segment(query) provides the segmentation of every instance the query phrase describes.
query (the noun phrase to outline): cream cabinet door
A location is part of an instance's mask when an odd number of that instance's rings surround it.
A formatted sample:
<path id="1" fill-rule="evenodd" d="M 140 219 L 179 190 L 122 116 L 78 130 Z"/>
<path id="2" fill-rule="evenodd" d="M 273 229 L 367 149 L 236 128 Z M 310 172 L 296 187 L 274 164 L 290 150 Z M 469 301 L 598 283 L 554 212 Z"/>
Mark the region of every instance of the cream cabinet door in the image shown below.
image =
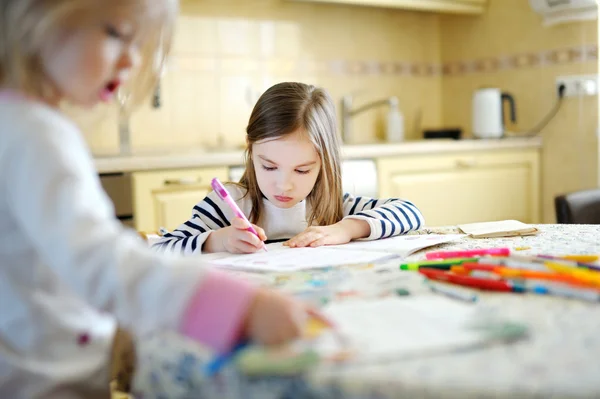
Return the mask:
<path id="1" fill-rule="evenodd" d="M 457 225 L 455 224 L 510 219 L 515 219 L 528 223 L 539 223 L 539 153 L 535 150 L 480 153 L 468 153 L 452 155 L 407 157 L 403 159 L 379 159 L 378 164 L 379 185 L 382 198 L 397 197 L 412 201 L 423 212 L 427 226 Z"/>
<path id="2" fill-rule="evenodd" d="M 205 197 L 212 189 L 210 183 L 212 178 L 216 177 L 225 182 L 228 177 L 228 168 L 224 167 L 212 168 L 160 171 L 137 172 L 132 174 L 133 188 L 133 200 L 135 224 L 137 231 L 155 232 L 161 227 L 172 230 L 190 218 L 193 207 Z"/>

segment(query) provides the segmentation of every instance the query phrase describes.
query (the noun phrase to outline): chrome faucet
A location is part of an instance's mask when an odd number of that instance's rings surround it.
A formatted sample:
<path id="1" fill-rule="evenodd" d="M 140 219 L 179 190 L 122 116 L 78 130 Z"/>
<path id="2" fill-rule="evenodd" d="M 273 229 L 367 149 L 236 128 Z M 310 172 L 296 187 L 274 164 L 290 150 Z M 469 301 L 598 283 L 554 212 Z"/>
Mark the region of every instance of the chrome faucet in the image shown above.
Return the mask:
<path id="1" fill-rule="evenodd" d="M 353 110 L 352 108 L 353 102 L 353 98 L 350 94 L 342 97 L 341 105 L 342 117 L 341 132 L 343 143 L 349 144 L 351 140 L 351 121 L 352 117 L 370 109 L 384 105 L 388 105 L 391 107 L 398 107 L 398 98 L 394 96 L 385 99 L 373 101 L 373 102 L 366 104 Z"/>
<path id="2" fill-rule="evenodd" d="M 125 94 L 121 91 L 117 92 L 118 116 L 118 125 L 119 147 L 119 151 L 120 155 L 127 155 L 131 154 L 131 144 L 130 125 L 130 121 L 129 116 L 125 109 L 126 108 L 129 96 Z"/>

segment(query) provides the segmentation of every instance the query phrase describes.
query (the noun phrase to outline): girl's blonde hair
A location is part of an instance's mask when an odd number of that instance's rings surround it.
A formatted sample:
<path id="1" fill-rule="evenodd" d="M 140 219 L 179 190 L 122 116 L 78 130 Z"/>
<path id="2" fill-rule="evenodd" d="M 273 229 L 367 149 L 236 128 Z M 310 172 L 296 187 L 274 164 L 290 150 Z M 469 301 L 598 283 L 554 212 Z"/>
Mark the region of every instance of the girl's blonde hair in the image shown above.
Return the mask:
<path id="1" fill-rule="evenodd" d="M 252 144 L 265 140 L 277 139 L 302 130 L 315 147 L 321 161 L 321 168 L 314 187 L 307 199 L 312 211 L 308 219 L 309 225 L 330 225 L 342 220 L 343 212 L 340 152 L 340 140 L 337 133 L 335 107 L 331 98 L 325 90 L 302 83 L 287 82 L 273 85 L 260 97 L 251 114 L 247 130 L 247 147 L 245 155 L 246 169 L 239 183 L 247 190 L 246 195 L 252 199 L 252 209 L 249 220 L 258 224 L 263 213 L 263 196 L 258 185 L 252 157 Z"/>
<path id="2" fill-rule="evenodd" d="M 155 86 L 169 50 L 178 6 L 178 0 L 1 0 L 0 7 L 0 85 L 22 91 L 30 95 L 48 100 L 53 94 L 41 61 L 41 53 L 49 38 L 54 38 L 65 28 L 86 26 L 93 18 L 97 19 L 118 7 L 131 7 L 130 14 L 137 26 L 144 29 L 142 56 L 142 62 L 132 78 L 120 91 L 119 96 L 123 106 L 126 111 L 143 100 Z"/>

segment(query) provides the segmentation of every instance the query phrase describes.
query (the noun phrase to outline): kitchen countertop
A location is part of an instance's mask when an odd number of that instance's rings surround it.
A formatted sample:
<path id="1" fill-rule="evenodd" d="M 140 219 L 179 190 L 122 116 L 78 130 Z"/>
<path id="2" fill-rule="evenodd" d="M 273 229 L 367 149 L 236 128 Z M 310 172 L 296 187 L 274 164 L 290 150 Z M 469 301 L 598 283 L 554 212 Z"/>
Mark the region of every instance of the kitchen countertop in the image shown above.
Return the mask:
<path id="1" fill-rule="evenodd" d="M 165 152 L 141 153 L 126 155 L 100 156 L 94 157 L 96 167 L 99 173 L 113 173 L 168 169 L 179 169 L 199 167 L 208 167 L 241 165 L 243 161 L 243 150 L 228 150 L 224 151 L 205 149 L 196 149 L 198 150 Z M 344 159 L 360 159 L 380 157 L 389 157 L 401 155 L 415 155 L 438 154 L 469 151 L 502 150 L 515 149 L 540 148 L 542 143 L 541 138 L 535 137 L 531 138 L 513 138 L 486 140 L 467 139 L 463 140 L 422 140 L 399 143 L 383 143 L 348 145 L 343 146 L 342 152 Z"/>

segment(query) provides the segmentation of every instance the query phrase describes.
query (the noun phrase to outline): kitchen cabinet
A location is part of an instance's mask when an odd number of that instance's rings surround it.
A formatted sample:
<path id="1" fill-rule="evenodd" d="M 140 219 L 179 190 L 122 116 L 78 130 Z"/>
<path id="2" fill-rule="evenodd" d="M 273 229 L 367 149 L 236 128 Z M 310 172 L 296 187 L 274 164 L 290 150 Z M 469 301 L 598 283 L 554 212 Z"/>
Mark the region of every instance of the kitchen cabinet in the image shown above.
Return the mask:
<path id="1" fill-rule="evenodd" d="M 480 14 L 484 12 L 488 0 L 292 0 L 294 1 L 324 3 L 368 6 L 375 7 L 396 8 L 412 10 L 427 11 L 445 13 L 472 14 Z"/>
<path id="2" fill-rule="evenodd" d="M 138 231 L 155 232 L 161 227 L 172 230 L 190 218 L 193 207 L 211 191 L 211 180 L 216 177 L 223 181 L 228 180 L 228 167 L 214 167 L 210 168 L 202 168 L 178 170 L 132 172 L 133 210 L 135 217 L 135 226 Z"/>
<path id="3" fill-rule="evenodd" d="M 528 223 L 536 223 L 540 221 L 540 158 L 538 149 L 522 149 L 482 152 L 468 152 L 439 155 L 423 155 L 381 158 L 377 161 L 380 196 L 384 198 L 402 198 L 412 201 L 424 214 L 428 226 L 439 226 L 475 222 L 510 219 L 515 219 Z"/>

